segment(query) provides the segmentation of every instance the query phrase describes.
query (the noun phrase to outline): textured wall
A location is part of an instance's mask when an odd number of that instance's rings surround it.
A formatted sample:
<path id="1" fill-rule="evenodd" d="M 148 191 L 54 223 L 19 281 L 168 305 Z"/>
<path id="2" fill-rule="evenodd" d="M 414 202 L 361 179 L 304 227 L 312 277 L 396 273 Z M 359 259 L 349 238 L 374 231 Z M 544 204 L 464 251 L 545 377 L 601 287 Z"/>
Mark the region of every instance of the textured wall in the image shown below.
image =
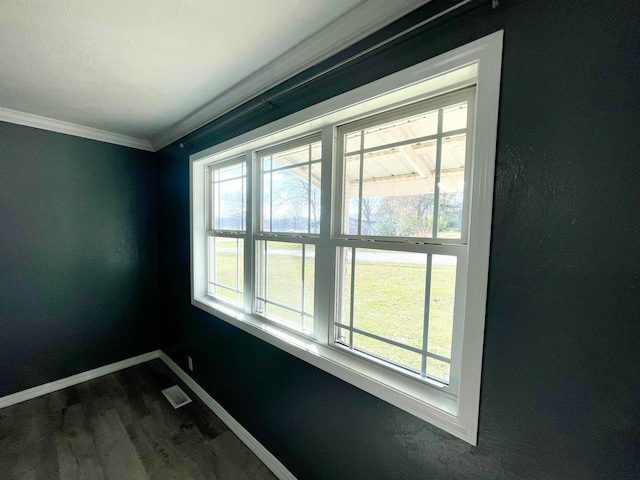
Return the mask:
<path id="1" fill-rule="evenodd" d="M 300 479 L 623 479 L 640 478 L 639 451 L 640 318 L 639 197 L 639 53 L 640 9 L 637 2 L 503 1 L 495 12 L 486 4 L 443 24 L 422 28 L 414 35 L 277 101 L 181 149 L 175 144 L 160 152 L 159 235 L 162 310 L 167 313 L 165 348 L 184 367 L 187 353 L 195 359 L 195 379 Z M 189 305 L 189 191 L 188 154 L 502 28 L 505 32 L 494 212 L 478 446 L 473 447 Z M 450 2 L 435 1 L 370 39 L 385 37 L 430 15 L 437 8 Z"/>
<path id="2" fill-rule="evenodd" d="M 0 122 L 0 396 L 52 381 L 155 349 L 158 345 L 156 330 L 157 313 L 156 170 L 153 154 L 86 139 Z"/>

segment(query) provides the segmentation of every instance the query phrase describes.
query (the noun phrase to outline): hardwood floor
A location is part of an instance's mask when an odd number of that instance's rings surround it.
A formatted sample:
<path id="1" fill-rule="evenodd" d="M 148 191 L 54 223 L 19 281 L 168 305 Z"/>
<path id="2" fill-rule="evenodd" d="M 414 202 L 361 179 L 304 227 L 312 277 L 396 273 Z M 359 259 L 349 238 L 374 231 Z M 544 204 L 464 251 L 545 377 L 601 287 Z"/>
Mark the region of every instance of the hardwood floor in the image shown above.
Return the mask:
<path id="1" fill-rule="evenodd" d="M 202 479 L 259 480 L 276 478 L 258 458 L 158 359 L 130 368 L 0 410 L 0 480 L 102 479 L 133 480 L 143 479 L 174 480 Z M 178 383 L 193 402 L 174 410 L 160 390 Z"/>

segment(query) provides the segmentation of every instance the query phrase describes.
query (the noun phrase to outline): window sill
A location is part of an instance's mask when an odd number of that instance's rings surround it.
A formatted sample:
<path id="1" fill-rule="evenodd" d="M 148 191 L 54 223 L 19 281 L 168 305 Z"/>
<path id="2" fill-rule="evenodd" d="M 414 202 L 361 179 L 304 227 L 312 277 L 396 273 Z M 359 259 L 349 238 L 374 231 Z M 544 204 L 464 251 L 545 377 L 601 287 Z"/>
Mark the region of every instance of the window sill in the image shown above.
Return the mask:
<path id="1" fill-rule="evenodd" d="M 436 381 L 431 384 L 421 382 L 341 351 L 337 348 L 317 343 L 304 336 L 264 321 L 247 313 L 239 312 L 222 303 L 217 302 L 209 297 L 192 299 L 193 305 L 238 328 L 296 357 L 426 421 L 458 437 L 471 442 L 458 415 L 458 399 L 440 388 Z"/>

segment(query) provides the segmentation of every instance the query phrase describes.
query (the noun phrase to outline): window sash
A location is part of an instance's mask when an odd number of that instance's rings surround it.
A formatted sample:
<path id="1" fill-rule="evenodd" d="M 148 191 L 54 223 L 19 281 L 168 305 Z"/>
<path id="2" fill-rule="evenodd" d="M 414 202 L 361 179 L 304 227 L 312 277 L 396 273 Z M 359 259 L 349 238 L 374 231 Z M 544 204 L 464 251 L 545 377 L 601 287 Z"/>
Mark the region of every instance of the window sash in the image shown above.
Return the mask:
<path id="1" fill-rule="evenodd" d="M 323 155 L 313 160 L 312 145 L 319 143 L 322 152 L 322 141 L 320 133 L 315 133 L 256 151 L 253 166 L 259 177 L 259 182 L 255 186 L 258 203 L 256 207 L 255 216 L 260 219 L 257 223 L 255 233 L 266 235 L 276 235 L 284 238 L 294 236 L 310 236 L 319 234 L 312 231 L 312 208 L 313 177 L 314 167 L 321 167 Z M 288 172 L 295 169 L 301 169 L 306 167 L 308 170 L 307 174 L 306 197 L 307 209 L 306 213 L 307 219 L 307 232 L 296 231 L 274 230 L 273 226 L 274 220 L 273 184 L 274 174 L 281 172 Z M 273 164 L 267 171 L 264 167 L 265 158 L 305 146 L 309 148 L 307 161 L 273 168 Z M 265 230 L 264 209 L 264 193 L 265 178 L 268 174 L 269 180 L 269 228 Z M 322 181 L 319 191 L 322 196 Z"/>
<path id="2" fill-rule="evenodd" d="M 244 270 L 244 251 L 246 247 L 244 236 L 239 235 L 233 236 L 229 235 L 221 236 L 213 234 L 207 234 L 207 280 L 207 293 L 218 300 L 228 304 L 235 308 L 242 308 L 240 297 L 244 299 L 245 293 Z M 218 279 L 219 271 L 220 273 L 216 249 L 218 238 L 235 239 L 236 258 L 235 263 L 235 286 Z M 236 299 L 234 303 L 227 295 L 226 297 L 222 294 L 216 294 L 218 289 L 235 292 Z M 242 254 L 240 254 L 240 241 L 242 241 Z M 211 247 L 211 241 L 213 241 L 213 253 Z M 213 266 L 213 274 L 211 271 Z"/>
<path id="3" fill-rule="evenodd" d="M 428 379 L 427 365 L 428 357 L 447 362 L 450 366 L 448 382 L 444 382 L 444 390 L 457 395 L 460 383 L 461 345 L 461 334 L 464 317 L 464 300 L 466 291 L 467 261 L 468 249 L 467 244 L 469 199 L 471 195 L 472 148 L 473 144 L 475 86 L 371 116 L 337 127 L 335 136 L 334 189 L 332 212 L 334 233 L 330 240 L 332 250 L 336 252 L 344 248 L 356 250 L 360 248 L 422 253 L 427 253 L 427 271 L 425 282 L 422 349 L 407 348 L 392 340 L 378 335 L 373 338 L 422 355 L 420 372 L 413 372 L 407 366 L 397 366 L 402 374 Z M 460 239 L 421 237 L 361 235 L 362 221 L 363 157 L 366 152 L 383 150 L 392 146 L 410 144 L 426 139 L 438 141 L 436 173 L 439 177 L 441 165 L 440 161 L 442 139 L 461 133 L 467 134 L 465 157 L 465 181 L 463 193 L 463 219 Z M 457 257 L 453 326 L 451 337 L 451 357 L 432 356 L 429 350 L 429 305 L 432 274 L 432 255 L 453 255 Z M 362 358 L 393 368 L 394 361 L 381 358 L 353 347 L 353 333 L 359 330 L 340 321 L 340 310 L 343 300 L 345 283 L 351 286 L 349 321 L 353 322 L 355 255 L 352 255 L 351 280 L 342 278 L 341 260 L 336 253 L 333 276 L 336 280 L 332 294 L 329 345 L 345 349 Z M 365 148 L 365 129 L 433 111 L 438 112 L 437 134 Z M 358 217 L 358 234 L 344 233 L 344 216 L 348 215 L 345 205 L 345 157 L 360 154 Z M 463 102 L 467 102 L 467 123 L 466 128 L 443 132 L 443 109 Z M 360 131 L 360 148 L 346 152 L 344 140 L 347 134 Z M 340 327 L 350 332 L 350 337 L 346 343 L 339 341 L 338 336 Z M 438 202 L 438 189 L 437 184 L 434 196 L 434 207 Z M 437 211 L 434 211 L 434 228 L 437 224 Z M 362 334 L 372 336 L 370 332 L 358 331 Z"/>
<path id="4" fill-rule="evenodd" d="M 420 242 L 436 244 L 466 244 L 468 240 L 469 206 L 473 152 L 473 138 L 475 111 L 475 98 L 476 86 L 472 85 L 454 92 L 427 99 L 339 126 L 336 133 L 336 140 L 334 172 L 335 181 L 333 203 L 333 231 L 337 233 L 331 238 L 362 239 L 372 241 L 403 242 Z M 466 135 L 463 206 L 460 238 L 449 238 L 438 236 L 387 236 L 361 233 L 362 219 L 362 205 L 364 156 L 368 153 L 430 140 L 438 142 L 437 149 L 437 159 L 434 198 L 433 227 L 435 232 L 438 218 L 439 190 L 438 181 L 440 176 L 442 144 L 443 139 L 462 134 Z M 361 148 L 345 152 L 344 139 L 346 135 L 373 127 L 432 111 L 438 111 L 438 130 L 435 134 L 418 137 L 368 148 L 364 148 L 364 136 L 361 132 Z M 345 177 L 346 157 L 360 155 L 359 187 L 357 223 L 359 233 L 355 234 L 344 231 L 344 216 L 348 210 L 345 204 Z M 443 109 L 463 102 L 467 102 L 467 126 L 463 129 L 458 129 L 444 132 L 442 126 Z"/>
<path id="5" fill-rule="evenodd" d="M 269 239 L 267 240 L 254 240 L 254 247 L 256 262 L 255 275 L 255 289 L 253 313 L 287 328 L 308 336 L 313 336 L 313 329 L 306 326 L 310 322 L 313 326 L 316 322 L 313 307 L 310 311 L 307 307 L 310 298 L 315 300 L 315 281 L 311 280 L 311 285 L 308 285 L 310 278 L 309 272 L 315 271 L 315 247 L 313 243 L 305 242 L 294 242 L 293 245 L 299 245 L 300 251 L 300 270 L 298 279 L 287 277 L 294 282 L 300 281 L 299 288 L 300 298 L 296 303 L 289 300 L 276 300 L 271 294 L 269 286 L 272 282 L 269 276 L 269 252 L 270 248 L 278 249 L 278 244 L 289 243 L 292 242 Z M 286 311 L 299 317 L 300 323 L 296 326 L 290 318 L 281 318 L 269 312 L 269 305 Z M 289 256 L 282 251 L 275 254 L 275 256 L 281 255 Z M 309 255 L 309 247 L 313 247 L 313 255 Z M 297 253 L 290 255 L 297 259 Z M 278 296 L 282 296 L 284 292 L 279 292 Z"/>
<path id="6" fill-rule="evenodd" d="M 211 232 L 218 234 L 230 233 L 234 235 L 244 234 L 247 230 L 248 226 L 248 215 L 250 207 L 249 199 L 250 197 L 250 187 L 249 176 L 250 166 L 245 155 L 244 155 L 211 164 L 207 167 L 206 176 L 205 201 L 206 228 L 208 233 Z M 215 211 L 214 201 L 215 203 L 214 184 L 219 184 L 238 179 L 244 179 L 242 198 L 242 206 L 241 211 L 244 215 L 244 228 L 240 229 L 229 229 L 215 228 L 215 221 L 214 217 Z M 221 180 L 215 180 L 215 173 L 236 165 L 241 165 L 243 174 L 232 178 Z"/>

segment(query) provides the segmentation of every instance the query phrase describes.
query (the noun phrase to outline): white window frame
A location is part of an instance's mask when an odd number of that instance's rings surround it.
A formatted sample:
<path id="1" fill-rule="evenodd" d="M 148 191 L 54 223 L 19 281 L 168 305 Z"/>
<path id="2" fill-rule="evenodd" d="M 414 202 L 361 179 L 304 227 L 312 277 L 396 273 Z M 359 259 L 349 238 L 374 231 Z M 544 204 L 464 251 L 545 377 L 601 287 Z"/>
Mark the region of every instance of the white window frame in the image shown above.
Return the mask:
<path id="1" fill-rule="evenodd" d="M 480 388 L 488 271 L 503 32 L 500 31 L 421 63 L 293 114 L 190 156 L 191 284 L 191 304 L 285 351 L 474 445 L 477 441 Z M 322 139 L 322 212 L 320 234 L 316 246 L 316 258 L 335 259 L 335 249 L 330 240 L 334 234 L 331 216 L 332 195 L 326 195 L 327 185 L 335 187 L 332 166 L 336 145 L 336 126 L 470 85 L 476 84 L 475 117 L 473 132 L 471 184 L 469 203 L 467 270 L 463 317 L 458 325 L 462 348 L 459 363 L 459 384 L 456 392 L 451 393 L 438 382 L 420 381 L 347 352 L 331 344 L 331 301 L 315 301 L 314 335 L 304 335 L 252 313 L 254 249 L 249 226 L 257 227 L 255 215 L 247 214 L 247 236 L 245 243 L 245 310 L 241 311 L 207 296 L 206 273 L 206 230 L 207 224 L 206 189 L 207 169 L 211 164 L 244 155 L 256 164 L 255 152 L 301 137 L 320 132 Z M 319 261 L 316 266 L 316 297 L 331 298 L 332 266 L 330 261 Z M 249 168 L 247 197 L 254 212 L 257 206 L 258 177 L 256 168 Z M 472 80 L 463 76 L 471 69 L 477 72 Z"/>
<path id="2" fill-rule="evenodd" d="M 247 208 L 250 203 L 250 190 L 248 162 L 246 156 L 240 156 L 226 161 L 208 165 L 206 170 L 205 189 L 207 199 L 211 199 L 211 201 L 207 200 L 204 209 L 206 218 L 205 222 L 207 241 L 211 238 L 230 238 L 243 241 L 243 248 L 246 250 L 248 225 L 248 219 L 245 214 L 245 221 L 244 228 L 240 230 L 228 230 L 215 228 L 214 221 L 214 214 L 212 206 L 215 202 L 215 198 L 213 198 L 213 188 L 214 180 L 212 176 L 215 170 L 223 169 L 230 166 L 244 164 L 244 169 L 247 173 L 245 176 L 245 185 L 243 193 L 246 194 L 243 199 Z M 205 244 L 205 262 L 208 266 L 209 260 L 209 253 L 208 248 Z M 206 274 L 206 289 L 208 293 L 210 281 L 208 268 Z M 242 287 L 242 292 L 245 304 L 246 306 L 246 293 Z M 246 276 L 246 264 L 245 266 L 243 276 Z M 251 209 L 245 208 L 246 213 Z M 225 285 L 219 285 L 216 281 L 216 285 L 223 286 Z"/>
<path id="3" fill-rule="evenodd" d="M 255 193 L 255 200 L 253 204 L 254 219 L 252 236 L 253 240 L 251 245 L 254 249 L 255 261 L 255 271 L 252 279 L 256 281 L 261 269 L 260 263 L 264 260 L 255 247 L 258 242 L 276 242 L 297 243 L 304 247 L 309 246 L 317 247 L 320 235 L 312 232 L 287 232 L 273 231 L 272 226 L 270 231 L 265 231 L 263 226 L 262 183 L 263 172 L 261 162 L 262 157 L 290 149 L 299 146 L 321 142 L 321 137 L 318 133 L 296 139 L 290 142 L 280 143 L 258 151 L 254 152 L 254 169 L 256 180 L 252 188 Z M 247 278 L 246 287 L 255 294 L 252 314 L 263 316 L 264 321 L 271 321 L 283 328 L 294 328 L 284 323 L 280 323 L 270 318 L 260 312 L 258 306 L 261 300 L 257 294 L 260 289 L 256 284 L 251 284 L 252 278 Z M 309 158 L 309 165 L 323 163 Z M 265 299 L 265 303 L 274 303 Z M 314 311 L 314 326 L 316 324 Z M 303 333 L 302 331 L 298 332 L 294 329 L 295 333 Z M 302 273 L 304 278 L 304 266 Z M 311 167 L 309 173 L 311 176 Z"/>
<path id="4" fill-rule="evenodd" d="M 440 110 L 449 105 L 461 102 L 468 102 L 468 123 L 464 130 L 466 137 L 466 159 L 470 159 L 472 154 L 475 98 L 475 85 L 453 92 L 412 104 L 402 108 L 367 117 L 338 128 L 336 142 L 336 156 L 334 164 L 333 234 L 330 240 L 332 256 L 338 248 L 377 249 L 388 251 L 422 253 L 426 255 L 444 255 L 455 256 L 457 261 L 456 274 L 455 314 L 451 355 L 449 359 L 452 374 L 448 384 L 441 384 L 436 380 L 422 377 L 423 381 L 430 382 L 443 392 L 457 397 L 460 381 L 461 331 L 458 327 L 464 323 L 468 248 L 467 244 L 469 194 L 464 195 L 463 219 L 460 239 L 421 237 L 386 237 L 373 235 L 351 234 L 343 232 L 342 215 L 344 208 L 344 168 L 343 139 L 341 133 L 345 127 L 365 129 L 370 125 L 374 125 L 428 111 Z M 336 295 L 330 297 L 332 309 L 331 328 L 339 325 L 337 307 L 344 292 L 334 291 L 327 293 Z M 439 142 L 446 136 L 459 134 L 459 132 L 439 132 L 429 137 Z M 379 362 L 387 368 L 396 368 L 388 362 L 372 357 L 370 361 Z M 465 168 L 465 183 L 470 184 L 471 168 Z M 426 370 L 425 357 L 437 358 L 438 356 L 425 351 L 422 368 Z M 330 338 L 330 344 L 342 349 L 351 350 Z M 333 257 L 329 265 L 337 265 L 338 258 Z M 422 333 L 428 338 L 428 328 Z M 397 367 L 398 371 L 403 371 L 403 367 Z M 423 340 L 423 349 L 427 342 Z M 363 357 L 370 357 L 363 353 Z M 343 326 L 348 329 L 353 327 Z"/>

